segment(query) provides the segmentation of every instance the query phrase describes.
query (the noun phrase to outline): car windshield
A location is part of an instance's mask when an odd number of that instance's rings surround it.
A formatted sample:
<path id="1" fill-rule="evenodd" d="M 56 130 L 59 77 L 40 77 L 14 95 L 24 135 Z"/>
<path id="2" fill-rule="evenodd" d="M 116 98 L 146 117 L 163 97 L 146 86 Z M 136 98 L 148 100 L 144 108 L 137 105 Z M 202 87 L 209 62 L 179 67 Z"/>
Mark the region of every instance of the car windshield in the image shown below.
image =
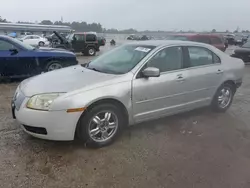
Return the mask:
<path id="1" fill-rule="evenodd" d="M 97 71 L 112 74 L 124 74 L 128 72 L 138 64 L 151 50 L 155 48 L 155 46 L 141 45 L 124 45 L 122 46 L 117 48 L 103 55 L 91 62 L 87 65 L 87 68 Z"/>
<path id="2" fill-rule="evenodd" d="M 250 41 L 246 43 L 241 47 L 246 48 L 250 48 Z"/>
<path id="3" fill-rule="evenodd" d="M 25 43 L 24 43 L 17 39 L 13 38 L 12 37 L 12 41 L 13 41 L 24 48 L 25 49 L 29 50 L 33 50 L 35 48 L 30 45 Z"/>

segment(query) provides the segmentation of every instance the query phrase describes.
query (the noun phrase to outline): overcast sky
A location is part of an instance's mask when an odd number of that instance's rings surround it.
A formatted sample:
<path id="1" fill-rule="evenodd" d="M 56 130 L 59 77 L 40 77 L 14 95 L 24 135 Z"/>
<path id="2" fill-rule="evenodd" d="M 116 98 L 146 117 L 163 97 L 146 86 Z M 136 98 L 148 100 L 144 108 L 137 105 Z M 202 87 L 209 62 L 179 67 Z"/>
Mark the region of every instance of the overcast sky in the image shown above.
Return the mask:
<path id="1" fill-rule="evenodd" d="M 0 16 L 12 22 L 23 21 L 28 21 L 33 22 L 47 19 L 53 21 L 60 20 L 62 15 L 64 21 L 75 21 L 100 22 L 104 28 L 114 28 L 121 29 L 134 28 L 140 30 L 195 30 L 199 31 L 210 30 L 214 28 L 218 30 L 234 30 L 239 26 L 240 29 L 250 29 L 250 0 L 40 0 L 1 0 L 0 11 Z"/>

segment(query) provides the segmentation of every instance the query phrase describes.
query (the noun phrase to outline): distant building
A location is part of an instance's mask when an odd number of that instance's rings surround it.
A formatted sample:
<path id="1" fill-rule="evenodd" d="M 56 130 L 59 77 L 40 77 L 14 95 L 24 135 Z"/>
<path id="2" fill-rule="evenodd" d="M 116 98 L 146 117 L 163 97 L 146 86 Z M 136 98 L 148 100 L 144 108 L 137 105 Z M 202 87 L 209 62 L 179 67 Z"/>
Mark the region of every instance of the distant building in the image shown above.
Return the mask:
<path id="1" fill-rule="evenodd" d="M 14 32 L 18 34 L 16 35 L 20 35 L 28 32 L 29 33 L 40 35 L 43 34 L 48 35 L 52 33 L 54 31 L 56 31 L 60 33 L 69 33 L 72 31 L 71 27 L 67 26 L 59 25 L 48 25 L 32 24 L 28 24 L 10 23 L 0 23 L 0 35 L 6 35 Z"/>

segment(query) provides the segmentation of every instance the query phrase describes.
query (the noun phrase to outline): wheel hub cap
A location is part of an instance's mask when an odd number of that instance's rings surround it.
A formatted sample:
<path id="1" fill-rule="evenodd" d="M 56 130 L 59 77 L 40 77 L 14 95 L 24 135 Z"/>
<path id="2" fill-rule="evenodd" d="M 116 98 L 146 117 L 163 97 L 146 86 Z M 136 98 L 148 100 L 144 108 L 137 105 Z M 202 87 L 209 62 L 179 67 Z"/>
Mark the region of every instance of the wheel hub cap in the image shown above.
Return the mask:
<path id="1" fill-rule="evenodd" d="M 219 96 L 218 99 L 219 106 L 222 108 L 225 108 L 230 104 L 232 96 L 231 91 L 231 89 L 229 88 L 223 88 L 221 91 Z"/>
<path id="2" fill-rule="evenodd" d="M 115 113 L 106 111 L 96 114 L 90 121 L 89 126 L 89 134 L 92 139 L 97 142 L 103 142 L 113 137 L 117 130 L 118 126 L 118 119 Z"/>

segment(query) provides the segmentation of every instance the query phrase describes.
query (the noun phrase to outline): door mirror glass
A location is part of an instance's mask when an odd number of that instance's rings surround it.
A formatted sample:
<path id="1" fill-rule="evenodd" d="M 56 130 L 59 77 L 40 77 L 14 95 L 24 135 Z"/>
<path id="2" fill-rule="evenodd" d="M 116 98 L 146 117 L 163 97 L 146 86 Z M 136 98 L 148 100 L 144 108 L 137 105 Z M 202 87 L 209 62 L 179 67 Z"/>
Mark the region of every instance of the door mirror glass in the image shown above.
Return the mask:
<path id="1" fill-rule="evenodd" d="M 142 73 L 144 77 L 159 77 L 160 75 L 160 70 L 157 68 L 153 67 L 149 67 L 145 69 L 142 71 Z"/>

